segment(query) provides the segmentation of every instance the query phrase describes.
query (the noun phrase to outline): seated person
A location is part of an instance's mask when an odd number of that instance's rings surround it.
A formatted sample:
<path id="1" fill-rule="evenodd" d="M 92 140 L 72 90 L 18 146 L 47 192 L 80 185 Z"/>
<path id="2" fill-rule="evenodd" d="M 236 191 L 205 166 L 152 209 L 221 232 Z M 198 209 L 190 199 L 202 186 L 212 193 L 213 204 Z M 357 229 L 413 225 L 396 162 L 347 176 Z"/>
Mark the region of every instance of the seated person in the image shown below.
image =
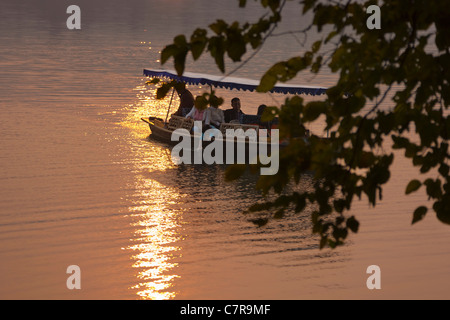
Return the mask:
<path id="1" fill-rule="evenodd" d="M 187 89 L 184 83 L 180 83 L 180 84 L 175 86 L 175 88 L 179 96 L 180 102 L 179 108 L 178 109 L 174 114 L 178 116 L 183 116 L 190 112 L 191 110 L 194 106 L 194 97 L 192 93 Z"/>
<path id="2" fill-rule="evenodd" d="M 257 114 L 259 118 L 259 124 L 261 128 L 265 129 L 270 130 L 271 126 L 271 123 L 269 122 L 265 122 L 261 121 L 261 118 L 264 112 L 267 107 L 265 104 L 263 104 L 258 107 L 258 109 Z"/>
<path id="3" fill-rule="evenodd" d="M 262 116 L 262 115 L 267 107 L 265 104 L 263 104 L 259 106 L 258 109 L 257 114 L 258 116 Z"/>
<path id="4" fill-rule="evenodd" d="M 236 122 L 240 123 L 241 115 L 245 114 L 241 111 L 241 106 L 240 99 L 236 97 L 231 100 L 231 104 L 232 108 L 224 111 L 225 122 L 229 123 L 230 122 Z"/>
<path id="5" fill-rule="evenodd" d="M 221 123 L 225 122 L 224 119 L 224 112 L 216 106 L 215 105 L 211 105 L 206 111 L 205 124 L 205 130 L 212 128 L 214 128 L 219 129 L 221 124 Z"/>
<path id="6" fill-rule="evenodd" d="M 206 110 L 200 110 L 195 105 L 185 117 L 193 119 L 195 121 L 205 121 L 206 117 Z"/>
<path id="7" fill-rule="evenodd" d="M 203 125 L 204 121 L 205 123 L 206 115 L 206 110 L 201 110 L 194 106 L 191 110 L 186 116 L 186 118 L 190 118 L 194 120 L 195 121 L 201 121 Z M 195 124 L 192 129 L 192 132 L 196 133 L 199 132 L 201 133 L 201 130 Z"/>

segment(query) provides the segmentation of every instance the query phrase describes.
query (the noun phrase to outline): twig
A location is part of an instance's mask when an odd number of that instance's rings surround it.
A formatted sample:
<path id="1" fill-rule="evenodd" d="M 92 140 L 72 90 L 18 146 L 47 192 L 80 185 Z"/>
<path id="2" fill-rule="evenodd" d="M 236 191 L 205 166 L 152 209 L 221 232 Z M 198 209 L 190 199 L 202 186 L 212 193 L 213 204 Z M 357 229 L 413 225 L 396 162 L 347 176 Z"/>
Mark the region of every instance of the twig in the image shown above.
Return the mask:
<path id="1" fill-rule="evenodd" d="M 245 60 L 238 66 L 222 78 L 221 80 L 231 75 L 240 69 L 248 63 L 262 48 L 265 42 L 270 35 L 271 35 L 278 25 L 278 23 L 275 23 L 266 35 L 262 40 L 262 42 L 258 48 Z M 279 11 L 280 16 L 281 14 L 281 13 L 287 0 L 283 0 L 282 4 L 280 6 Z"/>
<path id="2" fill-rule="evenodd" d="M 303 47 L 305 46 L 307 39 L 307 31 L 309 31 L 313 25 L 312 22 L 308 27 L 302 30 L 287 31 L 275 34 L 272 34 L 271 37 L 278 37 L 282 36 L 289 35 L 293 36 L 299 45 Z M 299 42 L 301 41 L 297 38 L 296 34 L 303 34 L 304 36 L 304 38 L 303 42 Z"/>

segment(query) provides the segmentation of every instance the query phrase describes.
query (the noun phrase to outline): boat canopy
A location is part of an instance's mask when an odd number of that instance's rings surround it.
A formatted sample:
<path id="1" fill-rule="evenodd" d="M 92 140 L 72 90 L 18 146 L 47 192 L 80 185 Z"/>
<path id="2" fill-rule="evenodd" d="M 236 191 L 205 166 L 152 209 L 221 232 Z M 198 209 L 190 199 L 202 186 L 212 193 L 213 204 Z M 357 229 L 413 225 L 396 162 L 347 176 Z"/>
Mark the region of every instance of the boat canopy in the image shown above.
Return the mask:
<path id="1" fill-rule="evenodd" d="M 247 91 L 255 91 L 259 84 L 259 81 L 248 79 L 232 77 L 217 76 L 199 73 L 185 72 L 182 76 L 178 76 L 176 72 L 172 70 L 160 70 L 144 69 L 143 73 L 146 76 L 154 78 L 169 79 L 193 85 L 209 85 L 214 87 Z M 269 92 L 287 94 L 297 94 L 320 95 L 326 93 L 327 88 L 310 86 L 296 85 L 278 84 Z"/>

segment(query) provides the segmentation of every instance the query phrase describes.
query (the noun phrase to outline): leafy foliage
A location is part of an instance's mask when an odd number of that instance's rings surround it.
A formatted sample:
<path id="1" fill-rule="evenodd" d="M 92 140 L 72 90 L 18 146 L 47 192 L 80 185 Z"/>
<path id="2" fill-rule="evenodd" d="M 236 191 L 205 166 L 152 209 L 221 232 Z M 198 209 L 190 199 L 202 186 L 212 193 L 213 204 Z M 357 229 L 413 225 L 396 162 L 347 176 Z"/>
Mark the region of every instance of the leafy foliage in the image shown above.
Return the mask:
<path id="1" fill-rule="evenodd" d="M 350 232 L 358 232 L 359 224 L 355 217 L 346 215 L 354 199 L 365 195 L 372 206 L 382 199 L 382 187 L 390 179 L 390 167 L 395 156 L 381 147 L 390 142 L 395 150 L 403 150 L 404 154 L 421 173 L 436 172 L 437 177 L 421 181 L 415 178 L 406 187 L 405 193 L 409 194 L 423 187 L 433 204 L 432 208 L 440 221 L 450 224 L 450 199 L 449 154 L 450 120 L 448 113 L 450 98 L 450 24 L 447 19 L 450 14 L 450 2 L 434 0 L 395 0 L 382 2 L 371 0 L 365 2 L 350 0 L 342 2 L 332 1 L 302 0 L 303 14 L 313 12 L 313 22 L 303 32 L 315 29 L 325 35 L 301 55 L 273 64 L 262 77 L 258 90 L 267 93 L 278 81 L 285 82 L 295 78 L 300 71 L 318 73 L 325 66 L 340 76 L 338 82 L 327 91 L 327 96 L 323 100 L 305 103 L 300 97 L 288 98 L 280 108 L 271 107 L 269 117 L 279 116 L 281 138 L 290 138 L 290 145 L 280 154 L 280 171 L 274 176 L 261 176 L 257 186 L 266 195 L 271 189 L 280 195 L 275 201 L 255 205 L 249 208 L 249 212 L 268 211 L 273 212 L 273 218 L 280 218 L 292 204 L 295 212 L 301 212 L 309 204 L 314 204 L 317 209 L 312 213 L 313 231 L 321 236 L 320 247 L 342 245 Z M 195 61 L 205 52 L 209 52 L 221 72 L 225 72 L 225 54 L 234 62 L 241 61 L 248 48 L 259 50 L 281 20 L 285 0 L 255 0 L 270 12 L 254 23 L 238 24 L 219 20 L 209 26 L 211 34 L 205 29 L 196 29 L 188 42 L 186 36 L 178 36 L 162 51 L 161 60 L 164 65 L 172 57 L 178 74 L 183 74 L 186 56 L 190 51 Z M 294 138 L 305 134 L 303 125 L 315 121 L 322 116 L 331 135 L 328 140 L 313 135 L 306 141 Z M 304 172 L 314 172 L 315 183 L 312 191 L 302 193 L 282 194 L 291 181 L 298 183 Z M 381 29 L 368 30 L 366 26 L 367 15 L 366 8 L 374 3 L 381 7 Z M 421 205 L 413 214 L 413 224 L 423 219 L 429 209 Z M 325 45 L 333 45 L 331 54 L 323 54 L 320 49 Z M 243 173 L 240 169 L 229 174 L 230 179 L 236 179 Z M 268 219 L 260 218 L 253 221 L 260 226 L 266 224 Z M 393 108 L 388 110 L 379 106 L 390 100 Z M 247 0 L 239 0 L 239 6 L 245 7 Z"/>

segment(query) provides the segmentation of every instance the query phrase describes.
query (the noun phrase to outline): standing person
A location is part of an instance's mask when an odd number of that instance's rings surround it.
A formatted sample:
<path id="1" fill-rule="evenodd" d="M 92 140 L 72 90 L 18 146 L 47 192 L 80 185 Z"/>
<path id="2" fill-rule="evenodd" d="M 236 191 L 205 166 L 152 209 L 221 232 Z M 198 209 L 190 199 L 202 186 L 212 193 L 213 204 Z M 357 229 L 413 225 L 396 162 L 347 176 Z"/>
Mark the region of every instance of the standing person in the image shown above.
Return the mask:
<path id="1" fill-rule="evenodd" d="M 236 97 L 231 100 L 231 104 L 232 108 L 224 111 L 225 122 L 229 122 L 233 121 L 234 122 L 236 121 L 241 122 L 241 115 L 245 114 L 241 111 L 241 106 L 240 99 Z"/>
<path id="2" fill-rule="evenodd" d="M 174 114 L 178 116 L 183 116 L 190 112 L 194 106 L 194 97 L 192 93 L 187 89 L 186 90 L 186 86 L 183 82 L 182 84 L 175 86 L 175 88 L 179 96 L 180 100 L 180 104 L 178 109 Z"/>

